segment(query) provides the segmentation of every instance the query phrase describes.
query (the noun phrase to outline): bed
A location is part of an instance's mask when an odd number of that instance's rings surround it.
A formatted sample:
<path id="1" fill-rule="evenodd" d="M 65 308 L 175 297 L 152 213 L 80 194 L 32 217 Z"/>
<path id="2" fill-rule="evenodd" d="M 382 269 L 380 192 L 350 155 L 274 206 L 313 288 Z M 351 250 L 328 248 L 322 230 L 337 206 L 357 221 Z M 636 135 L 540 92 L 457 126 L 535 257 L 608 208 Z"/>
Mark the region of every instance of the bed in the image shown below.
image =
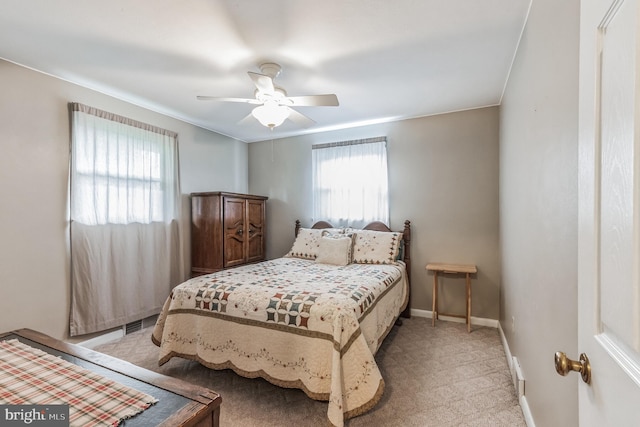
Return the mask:
<path id="1" fill-rule="evenodd" d="M 344 420 L 364 413 L 374 407 L 383 394 L 384 381 L 374 359 L 375 353 L 400 316 L 409 317 L 410 286 L 409 282 L 411 229 L 409 221 L 405 221 L 403 232 L 394 232 L 381 222 L 374 222 L 361 229 L 335 228 L 323 220 L 306 229 L 296 220 L 295 240 L 290 251 L 284 257 L 192 278 L 174 288 L 165 303 L 153 331 L 152 340 L 159 348 L 159 365 L 175 357 L 195 360 L 211 369 L 231 369 L 241 376 L 252 378 L 261 377 L 278 386 L 301 389 L 312 399 L 328 401 L 327 419 L 335 426 L 343 426 Z"/>

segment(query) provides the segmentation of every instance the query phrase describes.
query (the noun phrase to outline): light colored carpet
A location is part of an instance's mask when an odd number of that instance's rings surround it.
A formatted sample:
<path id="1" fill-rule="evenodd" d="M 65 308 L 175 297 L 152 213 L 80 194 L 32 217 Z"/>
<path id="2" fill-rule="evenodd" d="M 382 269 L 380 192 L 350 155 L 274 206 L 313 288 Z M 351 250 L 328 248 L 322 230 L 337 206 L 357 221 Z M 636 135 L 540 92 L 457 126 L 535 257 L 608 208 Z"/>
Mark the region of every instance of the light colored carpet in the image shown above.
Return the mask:
<path id="1" fill-rule="evenodd" d="M 474 326 L 471 333 L 467 333 L 465 324 L 441 321 L 433 329 L 430 319 L 414 317 L 403 321 L 403 326 L 395 326 L 376 355 L 386 386 L 382 400 L 370 412 L 347 421 L 345 425 L 349 427 L 397 426 L 436 427 L 455 426 L 489 426 L 522 427 L 526 426 L 511 380 L 503 347 L 497 329 Z M 157 363 L 158 348 L 151 343 L 151 328 L 125 336 L 119 340 L 99 346 L 95 350 L 123 359 L 145 368 L 207 387 L 219 393 L 223 400 L 221 408 L 221 426 L 263 427 L 272 426 L 324 426 L 328 424 L 326 403 L 310 400 L 302 391 L 276 387 L 261 379 L 245 379 L 228 370 L 213 371 L 195 362 L 174 358 L 160 368 Z"/>

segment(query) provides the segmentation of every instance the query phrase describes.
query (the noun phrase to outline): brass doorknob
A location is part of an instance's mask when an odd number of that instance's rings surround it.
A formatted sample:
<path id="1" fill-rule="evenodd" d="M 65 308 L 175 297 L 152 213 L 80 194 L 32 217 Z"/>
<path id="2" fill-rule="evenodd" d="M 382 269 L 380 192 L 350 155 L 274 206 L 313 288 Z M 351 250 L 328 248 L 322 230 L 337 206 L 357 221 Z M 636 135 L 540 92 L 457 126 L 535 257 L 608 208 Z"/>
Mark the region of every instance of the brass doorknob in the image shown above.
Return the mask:
<path id="1" fill-rule="evenodd" d="M 557 373 L 563 376 L 567 375 L 569 372 L 573 371 L 580 372 L 582 379 L 585 383 L 590 384 L 591 374 L 591 367 L 588 358 L 585 353 L 581 353 L 579 361 L 575 361 L 568 358 L 564 352 L 556 352 L 554 358 L 555 362 L 555 366 Z"/>

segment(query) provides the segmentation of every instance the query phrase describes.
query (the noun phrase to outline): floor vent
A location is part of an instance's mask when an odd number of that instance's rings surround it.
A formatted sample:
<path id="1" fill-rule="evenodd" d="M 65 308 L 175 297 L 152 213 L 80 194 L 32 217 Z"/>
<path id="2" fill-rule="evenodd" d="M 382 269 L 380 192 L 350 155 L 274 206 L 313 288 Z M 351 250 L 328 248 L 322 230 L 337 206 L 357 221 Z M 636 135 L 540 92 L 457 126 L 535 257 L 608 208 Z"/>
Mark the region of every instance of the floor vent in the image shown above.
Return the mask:
<path id="1" fill-rule="evenodd" d="M 128 323 L 124 326 L 124 334 L 126 335 L 142 330 L 143 325 L 143 321 L 141 320 L 140 320 Z"/>
<path id="2" fill-rule="evenodd" d="M 127 335 L 155 325 L 158 317 L 159 316 L 155 315 L 140 320 L 128 323 L 122 326 L 122 328 L 124 335 Z"/>

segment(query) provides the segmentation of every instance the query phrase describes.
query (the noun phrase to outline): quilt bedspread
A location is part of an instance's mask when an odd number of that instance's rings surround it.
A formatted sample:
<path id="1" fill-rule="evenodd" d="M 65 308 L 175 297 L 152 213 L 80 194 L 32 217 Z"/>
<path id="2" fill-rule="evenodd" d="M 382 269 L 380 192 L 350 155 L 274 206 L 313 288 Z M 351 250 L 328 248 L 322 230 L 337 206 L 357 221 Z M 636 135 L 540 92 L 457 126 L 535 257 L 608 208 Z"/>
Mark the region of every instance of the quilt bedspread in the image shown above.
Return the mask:
<path id="1" fill-rule="evenodd" d="M 333 266 L 296 258 L 280 258 L 193 278 L 174 288 L 166 302 L 154 329 L 152 339 L 160 347 L 159 364 L 163 364 L 175 356 L 197 360 L 206 366 L 216 369 L 230 368 L 245 377 L 262 377 L 279 386 L 301 388 L 310 398 L 329 401 L 328 418 L 333 425 L 342 426 L 345 419 L 364 413 L 373 407 L 382 396 L 384 381 L 375 362 L 374 355 L 399 314 L 406 307 L 408 296 L 405 264 L 389 265 L 350 264 L 346 266 Z"/>

